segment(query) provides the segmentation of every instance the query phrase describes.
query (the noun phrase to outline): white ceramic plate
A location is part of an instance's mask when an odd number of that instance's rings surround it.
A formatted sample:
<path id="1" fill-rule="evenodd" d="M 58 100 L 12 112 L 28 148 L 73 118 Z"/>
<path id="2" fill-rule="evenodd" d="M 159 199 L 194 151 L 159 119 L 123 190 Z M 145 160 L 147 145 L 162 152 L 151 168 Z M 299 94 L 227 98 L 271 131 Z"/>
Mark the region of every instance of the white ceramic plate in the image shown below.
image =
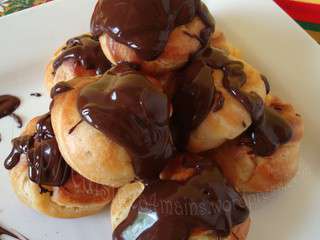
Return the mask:
<path id="1" fill-rule="evenodd" d="M 248 240 L 287 239 L 293 240 L 320 239 L 320 148 L 318 144 L 320 133 L 320 108 L 320 48 L 308 35 L 271 1 L 233 0 L 206 0 L 217 20 L 218 25 L 233 43 L 242 50 L 245 59 L 262 71 L 270 79 L 273 92 L 294 104 L 305 120 L 306 132 L 302 149 L 300 170 L 297 176 L 289 186 L 282 190 L 271 194 L 252 195 L 246 198 L 251 209 L 252 225 Z M 89 22 L 95 0 L 57 0 L 47 4 L 0 18 L 0 94 L 13 94 L 21 97 L 23 103 L 17 112 L 23 116 L 25 122 L 37 115 L 47 112 L 49 100 L 47 96 L 37 98 L 28 96 L 32 92 L 46 93 L 43 84 L 44 67 L 53 53 L 66 39 L 89 30 Z M 0 165 L 0 224 L 11 227 L 26 235 L 32 240 L 64 240 L 111 239 L 110 219 L 107 214 L 107 210 L 96 216 L 74 220 L 62 220 L 45 217 L 22 205 L 11 190 L 7 172 Z M 3 140 L 0 144 L 0 155 L 3 160 L 10 150 L 10 139 L 20 133 L 10 118 L 0 119 L 0 130 Z"/>

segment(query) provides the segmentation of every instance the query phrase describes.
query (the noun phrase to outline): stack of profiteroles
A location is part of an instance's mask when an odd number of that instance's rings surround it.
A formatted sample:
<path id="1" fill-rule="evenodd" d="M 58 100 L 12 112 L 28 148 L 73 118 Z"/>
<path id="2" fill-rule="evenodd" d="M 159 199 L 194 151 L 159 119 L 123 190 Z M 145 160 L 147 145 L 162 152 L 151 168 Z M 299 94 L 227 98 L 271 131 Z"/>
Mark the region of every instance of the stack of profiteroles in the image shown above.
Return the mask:
<path id="1" fill-rule="evenodd" d="M 111 202 L 111 216 L 114 239 L 133 240 L 159 240 L 246 239 L 250 224 L 249 211 L 242 197 L 243 193 L 268 192 L 286 185 L 295 175 L 298 165 L 300 143 L 303 135 L 303 122 L 292 106 L 271 93 L 267 78 L 241 58 L 240 51 L 229 43 L 222 32 L 216 29 L 215 21 L 205 4 L 198 0 L 98 0 L 91 21 L 91 32 L 70 39 L 55 53 L 47 68 L 45 81 L 52 99 L 49 113 L 35 118 L 28 124 L 21 136 L 12 140 L 13 148 L 4 165 L 9 170 L 13 188 L 20 199 L 31 208 L 53 217 L 72 218 L 95 214 Z"/>

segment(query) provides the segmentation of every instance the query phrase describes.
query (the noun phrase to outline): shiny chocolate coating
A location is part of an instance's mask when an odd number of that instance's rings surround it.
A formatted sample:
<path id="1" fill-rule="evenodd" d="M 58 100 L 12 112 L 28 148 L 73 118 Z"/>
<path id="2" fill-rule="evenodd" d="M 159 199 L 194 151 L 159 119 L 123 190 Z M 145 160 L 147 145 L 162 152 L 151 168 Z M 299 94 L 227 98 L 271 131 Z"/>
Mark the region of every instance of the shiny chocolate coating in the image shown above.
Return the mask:
<path id="1" fill-rule="evenodd" d="M 121 64 L 108 71 L 100 80 L 88 85 L 81 90 L 78 100 L 78 109 L 82 119 L 100 131 L 127 150 L 131 157 L 136 176 L 141 179 L 152 179 L 157 178 L 169 159 L 174 154 L 175 148 L 173 143 L 169 126 L 169 104 L 167 96 L 159 89 L 152 85 L 148 78 L 127 64 Z"/>
<path id="2" fill-rule="evenodd" d="M 198 173 L 186 182 L 181 182 L 166 180 L 158 180 L 148 183 L 140 196 L 135 201 L 131 207 L 128 217 L 114 230 L 113 237 L 114 240 L 147 240 L 151 239 L 156 240 L 187 240 L 195 229 L 199 229 L 211 230 L 219 237 L 225 237 L 229 235 L 233 227 L 244 222 L 248 217 L 249 211 L 245 203 L 240 194 L 227 184 L 218 169 L 211 164 L 203 164 L 201 158 L 198 168 Z M 201 165 L 206 167 L 201 169 Z"/>
<path id="3" fill-rule="evenodd" d="M 188 142 L 191 131 L 197 128 L 206 117 L 210 111 L 213 105 L 215 96 L 215 89 L 212 74 L 212 68 L 206 64 L 200 56 L 199 58 L 195 58 L 186 66 L 175 74 L 174 81 L 177 81 L 177 90 L 175 93 L 172 101 L 173 105 L 173 114 L 171 118 L 171 127 L 174 134 L 175 142 L 179 150 L 183 151 Z"/>
<path id="4" fill-rule="evenodd" d="M 83 35 L 78 37 L 72 38 L 67 41 L 66 46 L 62 50 L 59 56 L 54 60 L 53 64 L 54 74 L 60 66 L 67 60 L 72 60 L 81 66 L 88 70 L 92 70 L 97 74 L 95 75 L 100 75 L 107 71 L 111 66 L 111 64 L 105 56 L 100 46 L 99 41 L 94 39 L 91 35 Z"/>
<path id="5" fill-rule="evenodd" d="M 259 121 L 253 123 L 245 133 L 240 136 L 240 143 L 245 144 L 251 147 L 253 153 L 259 156 L 270 156 L 278 149 L 280 145 L 289 142 L 293 134 L 292 129 L 289 123 L 275 110 L 270 107 L 266 107 L 263 115 Z"/>
<path id="6" fill-rule="evenodd" d="M 95 8 L 91 21 L 91 32 L 93 36 L 98 37 L 105 33 L 109 35 L 112 39 L 129 47 L 135 50 L 138 56 L 147 61 L 154 60 L 164 51 L 170 35 L 173 30 L 177 27 L 191 22 L 197 15 L 202 20 L 206 27 L 202 31 L 200 35 L 200 43 L 204 46 L 206 46 L 210 36 L 214 30 L 215 22 L 207 8 L 200 0 L 110 0 L 99 0 Z"/>
<path id="7" fill-rule="evenodd" d="M 40 185 L 53 186 L 62 186 L 69 178 L 71 169 L 62 157 L 59 150 L 52 127 L 50 114 L 49 113 L 42 116 L 38 121 L 36 127 L 36 133 L 31 136 L 22 136 L 12 140 L 13 146 L 12 150 L 4 164 L 5 168 L 9 170 L 13 168 L 19 163 L 21 155 L 24 154 L 27 156 L 28 168 L 28 173 L 30 180 Z"/>
<path id="8" fill-rule="evenodd" d="M 50 96 L 52 99 L 58 95 L 63 93 L 66 92 L 67 92 L 73 89 L 73 87 L 67 82 L 59 82 L 53 87 L 52 88 L 50 92 Z"/>

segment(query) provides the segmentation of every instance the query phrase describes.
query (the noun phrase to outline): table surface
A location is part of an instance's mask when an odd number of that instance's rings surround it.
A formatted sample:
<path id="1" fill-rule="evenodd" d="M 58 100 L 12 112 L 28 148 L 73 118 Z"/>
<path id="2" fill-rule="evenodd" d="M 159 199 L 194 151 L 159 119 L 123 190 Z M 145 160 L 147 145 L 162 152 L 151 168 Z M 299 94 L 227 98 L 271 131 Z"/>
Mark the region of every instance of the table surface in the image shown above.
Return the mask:
<path id="1" fill-rule="evenodd" d="M 274 0 L 277 4 L 293 18 L 297 21 L 298 24 L 303 28 L 320 44 L 320 0 Z M 53 0 L 0 0 L 0 17 L 6 15 L 28 8 L 51 1 Z"/>

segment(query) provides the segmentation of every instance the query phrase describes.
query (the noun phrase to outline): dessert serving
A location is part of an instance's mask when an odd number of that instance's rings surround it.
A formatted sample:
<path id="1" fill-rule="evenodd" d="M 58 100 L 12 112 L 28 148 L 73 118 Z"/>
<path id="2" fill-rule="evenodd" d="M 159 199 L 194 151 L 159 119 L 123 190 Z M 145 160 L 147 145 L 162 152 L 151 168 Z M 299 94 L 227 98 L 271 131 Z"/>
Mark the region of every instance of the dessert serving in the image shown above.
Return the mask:
<path id="1" fill-rule="evenodd" d="M 251 218 L 243 195 L 247 193 L 269 192 L 284 186 L 295 176 L 299 163 L 300 142 L 303 136 L 303 120 L 290 104 L 273 95 L 268 80 L 254 65 L 243 60 L 239 50 L 228 41 L 222 31 L 217 29 L 214 17 L 201 0 L 98 0 L 91 19 L 91 32 L 71 38 L 57 50 L 47 66 L 44 81 L 52 100 L 47 113 L 30 121 L 20 136 L 12 140 L 12 151 L 5 160 L 4 167 L 9 171 L 12 187 L 21 201 L 34 210 L 53 217 L 64 218 L 75 218 L 92 215 L 103 210 L 105 206 L 111 206 L 112 238 L 116 240 L 166 240 L 246 239 L 250 228 Z M 18 98 L 6 95 L 0 97 L 0 117 L 11 114 L 21 104 Z"/>

